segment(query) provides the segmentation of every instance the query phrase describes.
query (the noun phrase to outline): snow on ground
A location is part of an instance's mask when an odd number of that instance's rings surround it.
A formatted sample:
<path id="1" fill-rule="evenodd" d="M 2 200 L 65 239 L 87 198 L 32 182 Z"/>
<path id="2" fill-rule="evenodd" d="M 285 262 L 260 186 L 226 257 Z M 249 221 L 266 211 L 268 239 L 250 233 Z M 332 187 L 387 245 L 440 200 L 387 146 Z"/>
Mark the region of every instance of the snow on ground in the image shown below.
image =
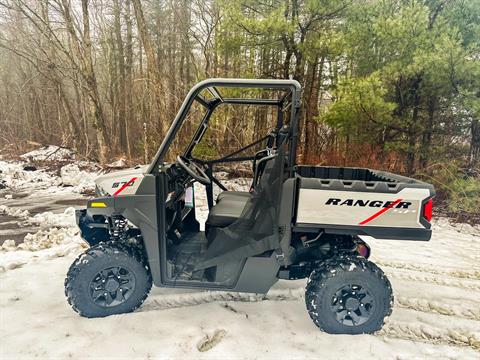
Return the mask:
<path id="1" fill-rule="evenodd" d="M 49 145 L 26 153 L 20 157 L 25 160 L 44 161 L 65 160 L 75 160 L 75 152 L 69 149 L 53 145 Z"/>
<path id="2" fill-rule="evenodd" d="M 280 281 L 265 295 L 240 294 L 236 293 L 154 288 L 143 307 L 134 313 L 99 319 L 84 319 L 68 307 L 63 291 L 63 280 L 70 264 L 85 248 L 74 222 L 74 208 L 56 200 L 65 198 L 72 202 L 84 200 L 75 190 L 77 185 L 63 187 L 61 177 L 40 171 L 30 173 L 23 170 L 22 165 L 0 161 L 0 178 L 9 186 L 0 192 L 0 230 L 3 217 L 10 222 L 18 221 L 23 227 L 36 229 L 33 233 L 24 237 L 23 242 L 5 242 L 0 252 L 0 359 L 53 358 L 82 358 L 149 359 L 164 358 L 211 359 L 292 358 L 355 359 L 365 357 L 383 359 L 440 358 L 480 358 L 480 229 L 465 225 L 453 225 L 445 219 L 436 220 L 431 242 L 409 242 L 366 239 L 372 248 L 372 259 L 380 265 L 392 282 L 395 295 L 394 311 L 382 330 L 374 335 L 331 335 L 320 332 L 306 314 L 303 296 L 305 281 Z M 196 187 L 196 204 L 199 216 L 205 219 L 207 208 L 201 187 Z M 245 180 L 227 182 L 234 188 L 245 185 Z M 93 179 L 94 174 L 90 174 L 84 179 Z M 50 205 L 43 209 L 39 206 L 46 203 Z M 70 180 L 76 176 L 65 175 Z"/>
<path id="3" fill-rule="evenodd" d="M 55 194 L 61 193 L 68 194 L 75 193 L 79 194 L 88 191 L 94 190 L 94 180 L 100 174 L 80 170 L 79 166 L 75 164 L 67 164 L 60 169 L 60 177 L 44 169 L 40 169 L 35 171 L 24 171 L 25 164 L 18 162 L 10 162 L 0 161 L 0 175 L 4 186 L 11 189 L 15 189 L 15 193 L 35 190 L 35 195 L 56 193 Z M 11 194 L 6 194 L 8 200 Z"/>

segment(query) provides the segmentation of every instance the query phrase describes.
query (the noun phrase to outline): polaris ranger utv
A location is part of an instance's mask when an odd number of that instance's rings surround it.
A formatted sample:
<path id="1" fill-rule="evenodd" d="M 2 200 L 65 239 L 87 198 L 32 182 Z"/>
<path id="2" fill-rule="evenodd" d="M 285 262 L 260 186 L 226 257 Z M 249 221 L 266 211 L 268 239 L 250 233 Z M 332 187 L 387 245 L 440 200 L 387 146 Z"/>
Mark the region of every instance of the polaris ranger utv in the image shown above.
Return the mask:
<path id="1" fill-rule="evenodd" d="M 393 297 L 390 282 L 377 266 L 368 260 L 371 248 L 358 236 L 365 235 L 381 239 L 430 240 L 433 189 L 431 185 L 406 177 L 369 169 L 296 165 L 296 159 L 301 91 L 299 83 L 292 80 L 211 79 L 199 83 L 189 92 L 150 165 L 104 175 L 97 180 L 97 197 L 76 213 L 82 236 L 90 246 L 70 267 L 65 282 L 65 294 L 74 310 L 85 317 L 99 317 L 134 311 L 146 299 L 153 282 L 156 286 L 258 293 L 266 293 L 278 279 L 308 279 L 305 298 L 308 314 L 319 328 L 330 333 L 371 333 L 381 328 L 385 317 L 392 312 Z M 208 130 L 211 116 L 225 106 L 268 107 L 272 126 L 261 139 L 228 155 L 206 160 L 196 156 L 196 150 Z M 252 163 L 251 186 L 249 191 L 228 191 L 216 176 L 215 165 L 237 161 Z M 197 218 L 193 188 L 195 181 L 206 194 L 209 212 L 203 231 Z M 275 98 L 237 96 L 243 91 L 255 94 L 270 92 Z M 187 118 L 197 118 L 197 127 L 186 126 Z M 194 104 L 204 112 L 192 111 Z M 223 190 L 215 197 L 214 188 Z M 250 155 L 239 155 L 250 151 Z"/>

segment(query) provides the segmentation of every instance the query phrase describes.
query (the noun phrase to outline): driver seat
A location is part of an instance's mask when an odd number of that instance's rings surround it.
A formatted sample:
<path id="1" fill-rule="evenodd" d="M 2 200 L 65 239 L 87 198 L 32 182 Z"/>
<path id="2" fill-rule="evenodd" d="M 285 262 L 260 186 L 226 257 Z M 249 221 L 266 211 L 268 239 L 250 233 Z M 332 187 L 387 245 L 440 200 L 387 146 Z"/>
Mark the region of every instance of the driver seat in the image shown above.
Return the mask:
<path id="1" fill-rule="evenodd" d="M 240 217 L 247 202 L 251 196 L 250 192 L 230 191 L 224 191 L 218 195 L 216 204 L 211 208 L 206 222 L 209 226 L 216 227 L 224 227 L 230 225 Z"/>
<path id="2" fill-rule="evenodd" d="M 217 202 L 210 210 L 206 223 L 207 226 L 216 227 L 226 227 L 239 219 L 248 201 L 252 196 L 252 194 L 248 192 L 234 191 L 224 191 L 218 195 Z M 273 167 L 275 157 L 271 157 L 266 160 L 264 171 Z M 262 177 L 262 181 L 267 181 L 269 180 Z"/>
<path id="3" fill-rule="evenodd" d="M 251 197 L 251 193 L 246 191 L 222 191 L 217 197 L 217 203 L 222 200 L 224 199 L 232 201 L 242 201 Z"/>

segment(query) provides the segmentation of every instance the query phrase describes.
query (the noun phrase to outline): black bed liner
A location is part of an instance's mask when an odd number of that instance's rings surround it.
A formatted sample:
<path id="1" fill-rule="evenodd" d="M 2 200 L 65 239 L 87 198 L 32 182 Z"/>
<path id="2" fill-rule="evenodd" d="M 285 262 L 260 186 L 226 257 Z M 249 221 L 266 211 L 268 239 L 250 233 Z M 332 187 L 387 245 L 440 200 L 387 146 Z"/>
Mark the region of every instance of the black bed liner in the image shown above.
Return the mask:
<path id="1" fill-rule="evenodd" d="M 359 191 L 390 192 L 395 193 L 406 187 L 427 187 L 433 191 L 433 186 L 418 180 L 403 176 L 387 172 L 374 170 L 366 168 L 340 167 L 312 166 L 302 165 L 296 167 L 296 174 L 301 180 L 301 187 L 304 188 Z"/>
<path id="2" fill-rule="evenodd" d="M 394 178 L 388 178 L 379 175 L 375 172 L 369 169 L 363 168 L 337 167 L 313 166 L 297 166 L 297 174 L 303 177 L 309 178 L 326 179 L 354 180 L 369 181 L 376 181 L 395 182 Z"/>

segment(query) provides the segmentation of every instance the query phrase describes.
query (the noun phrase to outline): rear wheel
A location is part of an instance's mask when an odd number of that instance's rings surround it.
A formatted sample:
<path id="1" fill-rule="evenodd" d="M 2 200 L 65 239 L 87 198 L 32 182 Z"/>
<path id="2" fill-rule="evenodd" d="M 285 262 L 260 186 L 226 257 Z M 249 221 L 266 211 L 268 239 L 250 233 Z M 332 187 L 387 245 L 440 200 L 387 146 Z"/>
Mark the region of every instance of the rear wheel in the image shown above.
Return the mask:
<path id="1" fill-rule="evenodd" d="M 380 329 L 384 322 L 384 318 L 392 313 L 393 297 L 390 283 L 382 271 L 376 265 L 361 257 L 349 255 L 342 255 L 337 258 L 328 260 L 311 273 L 306 290 L 305 300 L 308 312 L 313 321 L 320 329 L 332 334 L 350 334 L 371 333 Z"/>
<path id="2" fill-rule="evenodd" d="M 65 293 L 69 303 L 76 312 L 85 317 L 100 317 L 133 311 L 141 305 L 148 295 L 152 285 L 152 280 L 148 267 L 140 257 L 137 251 L 115 244 L 98 244 L 85 251 L 71 266 L 65 280 Z"/>

